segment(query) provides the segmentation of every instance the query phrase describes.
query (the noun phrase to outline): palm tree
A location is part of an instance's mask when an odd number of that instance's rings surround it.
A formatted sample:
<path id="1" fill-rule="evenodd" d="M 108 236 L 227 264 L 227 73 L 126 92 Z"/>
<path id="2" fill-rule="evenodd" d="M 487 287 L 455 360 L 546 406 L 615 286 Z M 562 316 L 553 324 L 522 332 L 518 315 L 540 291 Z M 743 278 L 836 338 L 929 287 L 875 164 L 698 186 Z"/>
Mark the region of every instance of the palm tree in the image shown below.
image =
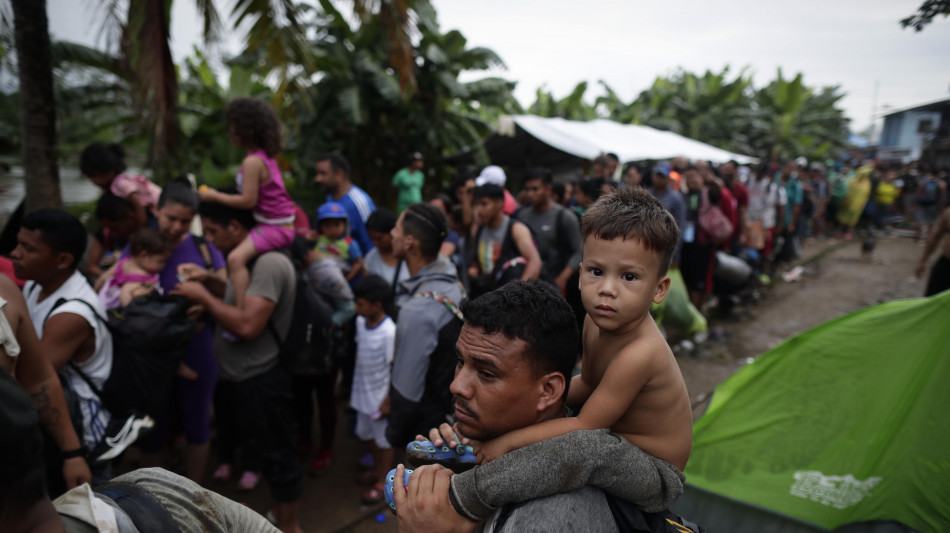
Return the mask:
<path id="1" fill-rule="evenodd" d="M 15 39 L 20 90 L 21 121 L 22 135 L 21 139 L 24 170 L 26 178 L 26 201 L 25 208 L 27 212 L 44 207 L 62 207 L 62 201 L 59 185 L 59 175 L 56 154 L 56 118 L 53 91 L 52 64 L 45 0 L 12 0 L 15 31 Z"/>

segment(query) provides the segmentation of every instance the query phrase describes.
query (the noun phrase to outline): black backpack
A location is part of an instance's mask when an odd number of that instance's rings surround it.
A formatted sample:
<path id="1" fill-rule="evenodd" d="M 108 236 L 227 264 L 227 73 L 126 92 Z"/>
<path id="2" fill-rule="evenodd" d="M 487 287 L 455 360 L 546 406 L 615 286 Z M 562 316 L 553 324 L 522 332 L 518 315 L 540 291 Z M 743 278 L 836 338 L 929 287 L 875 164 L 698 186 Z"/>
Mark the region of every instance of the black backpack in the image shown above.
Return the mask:
<path id="1" fill-rule="evenodd" d="M 295 273 L 295 297 L 291 325 L 285 337 L 281 336 L 272 320 L 268 320 L 268 329 L 278 343 L 280 363 L 294 376 L 317 376 L 329 373 L 333 365 L 333 308 L 311 285 L 305 273 L 306 244 L 299 238 L 290 249 L 279 251 L 288 257 L 294 265 Z"/>
<path id="2" fill-rule="evenodd" d="M 60 306 L 71 301 L 81 302 L 105 325 L 113 339 L 113 360 L 111 373 L 101 389 L 95 386 L 87 375 L 73 362 L 68 363 L 75 372 L 95 393 L 114 417 L 121 418 L 131 414 L 157 416 L 164 414 L 178 365 L 196 330 L 196 324 L 186 315 L 191 303 L 186 297 L 175 295 L 164 295 L 154 292 L 149 295 L 133 299 L 127 306 L 108 311 L 105 317 L 99 315 L 91 304 L 82 299 L 61 299 L 56 302 L 44 321 Z"/>

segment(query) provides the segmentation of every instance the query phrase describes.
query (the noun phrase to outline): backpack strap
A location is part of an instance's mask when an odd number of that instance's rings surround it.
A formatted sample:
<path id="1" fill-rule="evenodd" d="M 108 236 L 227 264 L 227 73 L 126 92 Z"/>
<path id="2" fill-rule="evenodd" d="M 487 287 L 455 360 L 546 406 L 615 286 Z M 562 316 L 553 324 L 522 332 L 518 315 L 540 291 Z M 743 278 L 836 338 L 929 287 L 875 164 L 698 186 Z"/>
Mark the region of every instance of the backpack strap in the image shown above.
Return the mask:
<path id="1" fill-rule="evenodd" d="M 456 303 L 443 293 L 435 291 L 424 291 L 414 295 L 413 298 L 424 298 L 431 299 L 445 306 L 455 317 L 464 322 L 464 317 Z"/>
<path id="2" fill-rule="evenodd" d="M 66 303 L 71 302 L 79 302 L 88 307 L 90 311 L 106 328 L 110 335 L 114 334 L 113 328 L 105 318 L 99 314 L 89 302 L 81 299 L 72 299 L 60 298 L 55 302 L 53 306 L 47 314 L 43 321 L 44 328 L 46 323 L 56 309 Z M 71 360 L 66 362 L 97 396 L 102 400 L 103 396 L 101 389 L 94 384 L 91 379 L 80 368 L 76 363 Z"/>
<path id="3" fill-rule="evenodd" d="M 203 259 L 207 270 L 213 270 L 213 258 L 207 240 L 202 236 L 192 234 L 192 239 Z"/>
<path id="4" fill-rule="evenodd" d="M 172 516 L 162 503 L 148 491 L 132 483 L 118 482 L 113 481 L 100 484 L 94 489 L 95 493 L 109 498 L 121 509 L 126 513 L 139 531 L 143 531 L 163 533 L 180 533 L 180 529 Z"/>

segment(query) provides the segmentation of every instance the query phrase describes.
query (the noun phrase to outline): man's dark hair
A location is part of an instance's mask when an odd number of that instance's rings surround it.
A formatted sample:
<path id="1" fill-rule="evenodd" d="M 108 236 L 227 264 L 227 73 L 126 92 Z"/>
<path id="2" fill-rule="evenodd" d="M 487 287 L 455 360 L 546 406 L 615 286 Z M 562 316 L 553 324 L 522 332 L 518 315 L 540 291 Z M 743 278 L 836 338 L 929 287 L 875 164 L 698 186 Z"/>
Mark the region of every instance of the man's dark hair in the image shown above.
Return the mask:
<path id="1" fill-rule="evenodd" d="M 474 199 L 477 200 L 481 198 L 489 198 L 493 200 L 504 200 L 504 189 L 499 185 L 491 183 L 488 183 L 475 188 L 473 195 Z"/>
<path id="2" fill-rule="evenodd" d="M 552 190 L 552 195 L 562 201 L 566 193 L 566 186 L 564 182 L 556 181 L 551 184 Z"/>
<path id="3" fill-rule="evenodd" d="M 28 214 L 23 218 L 21 228 L 29 230 L 38 230 L 42 241 L 51 248 L 54 253 L 70 253 L 73 257 L 73 261 L 69 268 L 75 269 L 85 252 L 87 244 L 87 233 L 79 219 L 63 210 L 44 208 Z"/>
<path id="4" fill-rule="evenodd" d="M 605 154 L 605 157 L 609 158 L 615 162 L 619 163 L 619 157 L 616 153 L 609 152 Z"/>
<path id="5" fill-rule="evenodd" d="M 130 214 L 134 213 L 135 207 L 129 200 L 118 196 L 107 190 L 99 199 L 96 206 L 95 215 L 98 220 L 118 221 Z"/>
<path id="6" fill-rule="evenodd" d="M 536 377 L 551 372 L 559 372 L 563 374 L 568 385 L 577 360 L 578 335 L 577 324 L 571 307 L 552 284 L 537 281 L 519 281 L 510 282 L 475 299 L 466 299 L 461 306 L 466 325 L 482 329 L 488 334 L 499 333 L 508 338 L 524 340 L 528 346 L 524 356 L 530 361 Z M 566 385 L 564 393 L 565 399 L 568 391 Z"/>
<path id="7" fill-rule="evenodd" d="M 447 221 L 441 209 L 425 203 L 416 203 L 410 205 L 403 213 L 403 230 L 405 234 L 411 235 L 419 241 L 420 252 L 425 259 L 435 259 L 447 234 Z"/>
<path id="8" fill-rule="evenodd" d="M 344 178 L 349 179 L 351 168 L 349 163 L 345 157 L 336 153 L 327 153 L 320 156 L 315 160 L 318 162 L 329 161 L 331 168 L 333 172 L 342 171 L 344 175 Z"/>
<path id="9" fill-rule="evenodd" d="M 617 238 L 638 240 L 645 248 L 660 254 L 660 276 L 666 275 L 679 239 L 679 231 L 675 219 L 653 195 L 641 187 L 623 187 L 601 197 L 583 216 L 582 229 L 584 241 L 592 237 L 608 240 Z"/>
<path id="10" fill-rule="evenodd" d="M 553 182 L 553 175 L 551 169 L 544 167 L 536 167 L 529 170 L 525 182 L 536 180 L 541 180 L 543 186 L 550 186 Z"/>
<path id="11" fill-rule="evenodd" d="M 256 225 L 252 210 L 237 209 L 220 203 L 212 202 L 201 202 L 198 210 L 201 217 L 205 218 L 225 228 L 232 220 L 236 221 L 243 227 L 249 231 Z M 226 194 L 238 194 L 237 187 L 227 187 L 218 190 Z"/>
<path id="12" fill-rule="evenodd" d="M 382 303 L 385 309 L 392 295 L 392 290 L 388 282 L 380 276 L 373 274 L 369 274 L 361 277 L 353 286 L 353 293 L 355 298 L 361 298 L 366 300 L 371 303 Z"/>
<path id="13" fill-rule="evenodd" d="M 196 192 L 192 189 L 190 184 L 186 178 L 177 178 L 164 186 L 156 207 L 161 208 L 171 203 L 185 207 L 196 213 L 199 206 L 199 198 Z"/>
<path id="14" fill-rule="evenodd" d="M 373 231 L 383 233 L 389 233 L 395 226 L 397 219 L 396 215 L 387 209 L 385 208 L 378 208 L 377 210 L 370 214 L 365 223 L 366 231 Z"/>
<path id="15" fill-rule="evenodd" d="M 104 175 L 113 173 L 117 175 L 126 169 L 124 149 L 117 143 L 107 144 L 99 142 L 95 142 L 85 147 L 80 157 L 80 169 L 83 175 L 90 176 Z"/>

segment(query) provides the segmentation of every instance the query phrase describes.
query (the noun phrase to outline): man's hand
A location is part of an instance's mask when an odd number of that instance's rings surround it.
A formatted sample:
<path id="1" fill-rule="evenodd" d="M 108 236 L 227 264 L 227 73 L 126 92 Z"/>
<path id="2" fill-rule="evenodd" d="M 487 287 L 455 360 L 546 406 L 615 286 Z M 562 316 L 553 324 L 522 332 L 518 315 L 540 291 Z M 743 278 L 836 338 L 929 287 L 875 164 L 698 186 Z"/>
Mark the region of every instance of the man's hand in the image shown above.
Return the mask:
<path id="1" fill-rule="evenodd" d="M 437 428 L 430 429 L 428 439 L 422 435 L 417 435 L 416 438 L 417 441 L 429 440 L 435 446 L 441 446 L 446 445 L 454 449 L 460 444 L 469 445 L 471 440 L 458 433 L 457 428 L 452 426 L 447 423 L 443 423 Z"/>
<path id="2" fill-rule="evenodd" d="M 202 303 L 210 294 L 203 284 L 192 281 L 183 283 L 179 283 L 171 294 L 182 295 L 197 303 Z"/>
<path id="3" fill-rule="evenodd" d="M 425 465 L 413 471 L 408 487 L 403 486 L 405 467 L 401 464 L 397 466 L 393 486 L 393 494 L 400 532 L 473 532 L 478 524 L 470 521 L 458 514 L 452 506 L 449 499 L 450 480 L 454 472 L 439 465 Z"/>
<path id="4" fill-rule="evenodd" d="M 185 282 L 192 281 L 202 283 L 206 280 L 209 275 L 208 270 L 194 263 L 187 263 L 178 265 L 177 272 L 180 280 Z"/>
<path id="5" fill-rule="evenodd" d="M 74 457 L 63 461 L 63 466 L 62 473 L 66 483 L 67 489 L 71 489 L 75 487 L 91 481 L 91 473 L 85 459 L 81 457 Z"/>

